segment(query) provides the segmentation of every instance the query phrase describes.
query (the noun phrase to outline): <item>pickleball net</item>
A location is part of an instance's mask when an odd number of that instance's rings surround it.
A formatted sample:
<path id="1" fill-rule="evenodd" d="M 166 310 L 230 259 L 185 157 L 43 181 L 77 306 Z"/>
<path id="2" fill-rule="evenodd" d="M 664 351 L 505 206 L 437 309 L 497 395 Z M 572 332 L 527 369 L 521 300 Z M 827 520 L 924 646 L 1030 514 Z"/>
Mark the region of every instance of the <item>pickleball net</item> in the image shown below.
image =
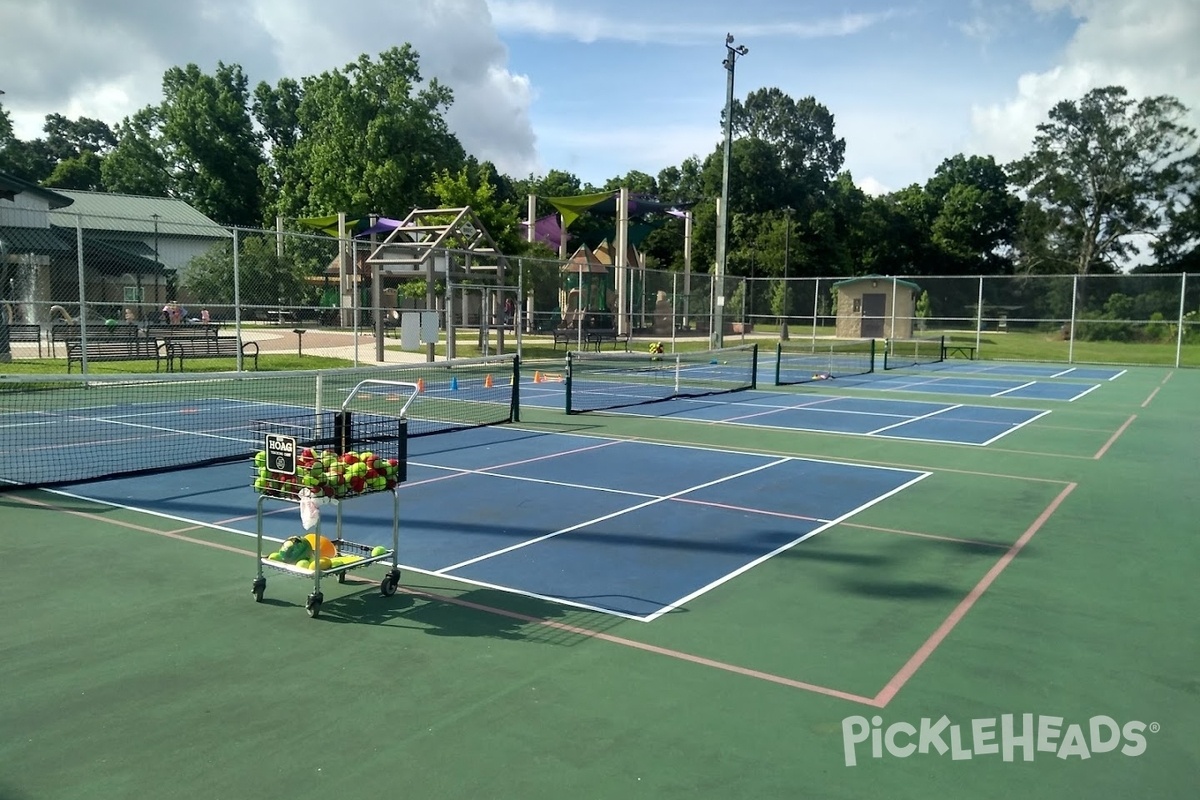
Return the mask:
<path id="1" fill-rule="evenodd" d="M 776 345 L 776 353 L 774 379 L 775 385 L 791 385 L 872 373 L 875 367 L 876 342 L 872 339 L 861 340 L 815 341 L 797 341 L 781 342 Z"/>
<path id="2" fill-rule="evenodd" d="M 411 437 L 516 421 L 519 417 L 519 363 L 515 356 L 313 371 L 245 373 L 201 373 L 162 375 L 0 375 L 0 491 L 63 485 L 109 477 L 158 473 L 250 458 L 262 446 L 262 425 L 275 421 L 280 434 L 290 425 L 306 430 L 327 425 L 330 413 L 339 409 L 356 385 L 368 379 L 411 382 L 424 387 L 408 410 L 407 435 Z M 408 396 L 395 389 L 372 387 L 355 395 L 348 409 L 372 417 L 394 417 Z"/>
<path id="3" fill-rule="evenodd" d="M 945 349 L 944 336 L 930 336 L 899 339 L 887 339 L 884 348 L 884 369 L 888 370 L 939 363 L 945 360 Z"/>
<path id="4" fill-rule="evenodd" d="M 566 413 L 574 413 L 628 407 L 678 398 L 710 396 L 755 388 L 757 383 L 757 344 L 706 351 L 663 354 L 568 352 L 566 378 Z"/>

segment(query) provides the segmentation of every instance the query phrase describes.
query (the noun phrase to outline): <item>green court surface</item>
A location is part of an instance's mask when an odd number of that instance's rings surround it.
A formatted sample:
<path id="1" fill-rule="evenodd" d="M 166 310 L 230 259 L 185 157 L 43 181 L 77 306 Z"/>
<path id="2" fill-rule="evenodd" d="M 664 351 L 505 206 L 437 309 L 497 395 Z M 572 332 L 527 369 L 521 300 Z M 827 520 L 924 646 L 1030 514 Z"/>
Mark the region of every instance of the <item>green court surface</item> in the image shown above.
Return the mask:
<path id="1" fill-rule="evenodd" d="M 528 410 L 522 427 L 925 470 L 931 475 L 649 623 L 625 619 L 412 572 L 391 599 L 377 591 L 382 568 L 344 586 L 328 581 L 320 618 L 304 614 L 305 583 L 278 580 L 262 605 L 251 600 L 254 538 L 49 492 L 0 492 L 4 577 L 0 584 L 0 800 L 391 797 L 536 799 L 541 798 L 1195 798 L 1200 779 L 1200 625 L 1196 605 L 1200 511 L 1196 482 L 1200 435 L 1200 371 L 1137 367 L 1073 403 L 1009 402 L 1053 412 L 987 447 L 749 428 L 654 418 Z M 1029 727 L 1030 743 L 1001 735 L 1004 714 Z M 988 732 L 1012 756 L 988 752 Z"/>

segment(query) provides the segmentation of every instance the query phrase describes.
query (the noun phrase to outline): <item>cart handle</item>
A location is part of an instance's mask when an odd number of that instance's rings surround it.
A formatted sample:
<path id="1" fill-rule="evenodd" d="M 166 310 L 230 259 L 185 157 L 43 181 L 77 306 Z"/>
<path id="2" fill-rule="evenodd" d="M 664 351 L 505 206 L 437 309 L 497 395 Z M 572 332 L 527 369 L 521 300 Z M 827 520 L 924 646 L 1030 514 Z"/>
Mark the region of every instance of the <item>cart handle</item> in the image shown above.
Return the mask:
<path id="1" fill-rule="evenodd" d="M 399 413 L 399 417 L 405 417 L 407 410 L 421 390 L 420 384 L 415 383 L 377 379 L 368 379 L 360 382 L 352 389 L 342 404 L 342 411 L 346 410 L 352 400 L 361 389 L 368 384 L 381 385 L 411 389 L 412 393 L 404 403 Z"/>

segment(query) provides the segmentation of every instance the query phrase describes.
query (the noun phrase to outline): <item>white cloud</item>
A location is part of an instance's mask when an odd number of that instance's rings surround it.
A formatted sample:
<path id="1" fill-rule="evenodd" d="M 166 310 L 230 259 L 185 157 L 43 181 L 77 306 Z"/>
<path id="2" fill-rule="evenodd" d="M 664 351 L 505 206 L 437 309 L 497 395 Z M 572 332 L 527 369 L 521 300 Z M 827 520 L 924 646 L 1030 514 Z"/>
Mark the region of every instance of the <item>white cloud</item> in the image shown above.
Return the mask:
<path id="1" fill-rule="evenodd" d="M 972 109 L 973 133 L 971 147 L 974 151 L 994 155 L 1000 161 L 1010 161 L 1028 152 L 1039 123 L 1045 121 L 1047 113 L 1058 101 L 1078 98 L 1091 89 L 1114 84 L 1125 86 L 1134 98 L 1163 94 L 1174 95 L 1190 108 L 1190 125 L 1200 125 L 1200 6 L 1195 0 L 1158 0 L 1152 4 L 1136 0 L 1031 0 L 1032 8 L 1043 13 L 1068 12 L 1081 21 L 1056 66 L 1043 72 L 1024 74 L 1018 79 L 1015 96 L 1003 103 Z"/>
<path id="2" fill-rule="evenodd" d="M 568 8 L 545 0 L 489 0 L 489 6 L 499 29 L 509 32 L 528 33 L 549 38 L 569 38 L 585 43 L 605 40 L 644 43 L 648 42 L 682 44 L 717 40 L 728 31 L 727 23 L 697 23 L 686 21 L 686 16 L 673 11 L 674 20 L 667 22 L 655 22 L 639 17 L 608 17 L 592 12 L 584 5 L 572 5 Z M 775 37 L 805 39 L 845 36 L 857 33 L 893 17 L 898 12 L 886 10 L 872 13 L 845 13 L 806 21 L 782 20 L 765 23 L 737 22 L 737 34 L 742 39 Z"/>
<path id="3" fill-rule="evenodd" d="M 4 102 L 20 139 L 38 138 L 46 113 L 95 117 L 113 124 L 142 107 L 161 100 L 161 76 L 168 67 L 193 62 L 210 72 L 218 60 L 242 65 L 251 83 L 318 74 L 407 41 L 420 53 L 422 76 L 436 77 L 454 90 L 456 101 L 446 119 L 469 153 L 495 162 L 501 171 L 519 175 L 538 169 L 529 110 L 534 97 L 527 78 L 508 71 L 508 53 L 496 33 L 485 0 L 363 0 L 331 14 L 329 4 L 310 0 L 208 0 L 202 3 L 164 3 L 159 0 L 61 0 L 55 3 L 0 2 L 0 29 L 5 32 Z"/>
<path id="4" fill-rule="evenodd" d="M 892 190 L 876 179 L 872 175 L 860 180 L 856 180 L 856 183 L 863 192 L 870 196 L 880 196 L 890 193 Z"/>

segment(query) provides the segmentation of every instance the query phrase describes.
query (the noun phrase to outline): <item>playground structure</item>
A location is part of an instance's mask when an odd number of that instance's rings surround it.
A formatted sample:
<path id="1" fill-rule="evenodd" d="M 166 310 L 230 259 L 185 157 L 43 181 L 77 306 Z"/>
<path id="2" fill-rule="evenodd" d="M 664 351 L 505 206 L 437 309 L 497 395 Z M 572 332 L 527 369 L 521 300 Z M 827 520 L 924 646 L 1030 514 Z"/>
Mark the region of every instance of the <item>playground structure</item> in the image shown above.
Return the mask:
<path id="1" fill-rule="evenodd" d="M 558 210 L 558 216 L 536 218 L 536 195 L 528 196 L 528 217 L 525 227 L 528 241 L 541 241 L 556 246 L 561 260 L 558 315 L 555 328 L 612 328 L 625 337 L 637 330 L 651 330 L 657 334 L 665 334 L 681 323 L 686 327 L 688 314 L 686 304 L 677 320 L 677 310 L 661 287 L 653 292 L 648 288 L 646 264 L 631 235 L 631 221 L 637 214 L 664 213 L 685 220 L 683 297 L 691 294 L 691 247 L 692 215 L 686 204 L 669 204 L 632 197 L 626 187 L 616 191 L 571 197 L 543 198 Z M 571 256 L 567 256 L 568 230 L 572 222 L 591 209 L 606 209 L 611 201 L 614 221 L 613 238 L 605 239 L 593 249 L 582 243 Z M 655 226 L 642 226 L 647 234 Z"/>

